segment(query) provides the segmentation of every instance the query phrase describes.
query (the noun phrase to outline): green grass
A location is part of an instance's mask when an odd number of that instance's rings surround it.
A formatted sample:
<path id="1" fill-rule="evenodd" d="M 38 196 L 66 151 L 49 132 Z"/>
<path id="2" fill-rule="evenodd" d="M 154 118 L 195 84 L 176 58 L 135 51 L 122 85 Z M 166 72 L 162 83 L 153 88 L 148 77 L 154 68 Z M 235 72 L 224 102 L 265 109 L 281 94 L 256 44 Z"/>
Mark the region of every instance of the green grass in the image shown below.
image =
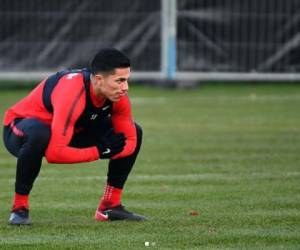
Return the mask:
<path id="1" fill-rule="evenodd" d="M 107 169 L 105 160 L 84 164 L 62 165 L 44 164 L 31 196 L 31 214 L 33 225 L 29 227 L 12 227 L 7 224 L 14 189 L 15 159 L 7 153 L 2 144 L 0 150 L 0 249 L 145 249 L 144 241 L 149 241 L 152 249 L 300 249 L 300 85 L 287 84 L 233 85 L 215 84 L 188 90 L 172 90 L 141 87 L 133 87 L 131 91 L 133 111 L 136 121 L 142 125 L 144 130 L 144 143 L 135 167 L 127 183 L 122 203 L 129 209 L 147 216 L 149 221 L 141 223 L 96 223 L 92 218 L 102 192 Z M 0 111 L 2 115 L 6 108 L 29 91 L 4 90 L 0 94 Z M 189 214 L 193 209 L 199 213 L 196 217 Z"/>

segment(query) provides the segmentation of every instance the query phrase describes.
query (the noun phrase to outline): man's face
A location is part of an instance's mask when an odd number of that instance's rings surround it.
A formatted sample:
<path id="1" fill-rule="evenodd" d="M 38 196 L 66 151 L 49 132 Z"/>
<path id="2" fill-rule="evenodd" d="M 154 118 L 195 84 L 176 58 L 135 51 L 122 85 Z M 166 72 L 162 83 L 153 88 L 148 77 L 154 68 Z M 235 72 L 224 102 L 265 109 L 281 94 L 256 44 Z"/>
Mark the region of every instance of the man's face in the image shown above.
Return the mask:
<path id="1" fill-rule="evenodd" d="M 122 96 L 127 95 L 129 87 L 128 86 L 128 82 L 130 75 L 130 67 L 126 68 L 116 68 L 113 74 L 105 75 L 95 75 L 97 82 L 95 91 L 96 95 L 104 96 L 106 98 L 113 102 L 119 101 Z"/>

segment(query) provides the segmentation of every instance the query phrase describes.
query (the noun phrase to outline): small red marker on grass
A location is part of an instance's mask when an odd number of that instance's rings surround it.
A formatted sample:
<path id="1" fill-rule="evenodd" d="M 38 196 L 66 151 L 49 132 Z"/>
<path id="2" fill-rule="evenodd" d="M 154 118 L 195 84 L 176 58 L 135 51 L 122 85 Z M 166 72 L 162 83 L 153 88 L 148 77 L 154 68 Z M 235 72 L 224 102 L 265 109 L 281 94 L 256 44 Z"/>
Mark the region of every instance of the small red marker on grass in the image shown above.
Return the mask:
<path id="1" fill-rule="evenodd" d="M 198 216 L 199 214 L 199 212 L 195 210 L 191 210 L 190 213 L 191 216 Z"/>

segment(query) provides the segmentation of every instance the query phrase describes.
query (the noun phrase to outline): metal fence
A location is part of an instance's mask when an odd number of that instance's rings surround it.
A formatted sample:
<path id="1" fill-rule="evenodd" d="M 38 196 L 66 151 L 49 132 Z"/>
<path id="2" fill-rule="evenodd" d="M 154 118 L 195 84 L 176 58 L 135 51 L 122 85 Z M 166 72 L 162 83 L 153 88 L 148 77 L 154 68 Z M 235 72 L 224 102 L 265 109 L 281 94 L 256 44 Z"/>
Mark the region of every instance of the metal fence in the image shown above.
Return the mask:
<path id="1" fill-rule="evenodd" d="M 300 0 L 151 0 L 112 0 L 108 1 L 100 0 L 53 0 L 49 1 L 31 0 L 24 1 L 14 0 L 0 0 L 0 79 L 41 79 L 51 72 L 70 67 L 78 68 L 88 66 L 91 57 L 102 47 L 115 47 L 122 50 L 131 58 L 133 66 L 133 78 L 142 79 L 198 80 L 300 80 L 300 60 L 299 55 Z"/>

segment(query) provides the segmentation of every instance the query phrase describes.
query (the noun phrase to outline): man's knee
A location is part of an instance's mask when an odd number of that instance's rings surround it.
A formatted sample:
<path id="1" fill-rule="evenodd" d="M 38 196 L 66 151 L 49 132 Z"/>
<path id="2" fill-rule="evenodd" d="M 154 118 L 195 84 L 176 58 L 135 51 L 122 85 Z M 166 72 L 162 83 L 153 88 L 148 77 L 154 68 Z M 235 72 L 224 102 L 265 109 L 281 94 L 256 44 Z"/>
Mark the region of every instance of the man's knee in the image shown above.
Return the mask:
<path id="1" fill-rule="evenodd" d="M 50 127 L 45 124 L 39 123 L 41 124 L 36 124 L 28 131 L 27 135 L 28 143 L 29 143 L 33 146 L 37 146 L 44 150 L 47 148 L 48 144 L 50 139 L 51 133 Z"/>
<path id="2" fill-rule="evenodd" d="M 142 128 L 139 124 L 135 123 L 136 130 L 137 136 L 137 147 L 141 147 L 140 146 L 142 142 L 143 132 Z"/>

